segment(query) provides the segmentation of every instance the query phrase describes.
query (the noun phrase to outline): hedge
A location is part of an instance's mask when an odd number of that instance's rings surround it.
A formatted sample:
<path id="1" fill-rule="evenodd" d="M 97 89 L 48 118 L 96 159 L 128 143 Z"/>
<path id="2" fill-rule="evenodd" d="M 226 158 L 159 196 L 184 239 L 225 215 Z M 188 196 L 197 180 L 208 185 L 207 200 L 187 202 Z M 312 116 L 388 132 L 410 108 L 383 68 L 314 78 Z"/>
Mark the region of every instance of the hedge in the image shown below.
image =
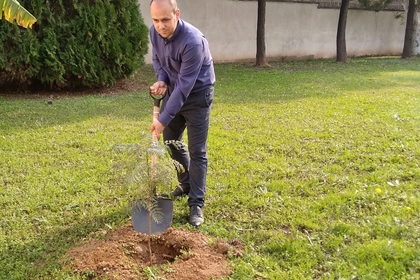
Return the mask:
<path id="1" fill-rule="evenodd" d="M 148 50 L 148 30 L 141 15 L 137 0 L 38 0 L 21 0 L 20 3 L 38 19 L 32 29 L 25 29 L 9 23 L 4 20 L 0 20 L 0 86 L 11 89 L 20 88 L 70 88 L 110 86 L 120 79 L 125 78 L 136 72 L 144 63 L 144 56 Z"/>

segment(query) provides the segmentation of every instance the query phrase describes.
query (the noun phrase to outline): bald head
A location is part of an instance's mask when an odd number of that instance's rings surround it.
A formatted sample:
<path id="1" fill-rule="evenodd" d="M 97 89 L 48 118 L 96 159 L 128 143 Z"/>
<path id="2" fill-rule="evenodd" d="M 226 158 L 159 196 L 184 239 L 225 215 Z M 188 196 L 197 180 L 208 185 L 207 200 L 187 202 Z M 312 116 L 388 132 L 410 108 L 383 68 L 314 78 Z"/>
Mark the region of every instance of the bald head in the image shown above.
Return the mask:
<path id="1" fill-rule="evenodd" d="M 177 1 L 175 0 L 151 0 L 150 5 L 151 6 L 155 4 L 160 6 L 165 5 L 169 5 L 173 11 L 176 11 L 178 9 L 177 6 Z"/>
<path id="2" fill-rule="evenodd" d="M 152 0 L 150 4 L 150 12 L 153 23 L 156 30 L 163 38 L 170 38 L 174 33 L 178 23 L 180 16 L 180 12 L 178 8 L 177 9 L 177 4 L 176 0 Z"/>

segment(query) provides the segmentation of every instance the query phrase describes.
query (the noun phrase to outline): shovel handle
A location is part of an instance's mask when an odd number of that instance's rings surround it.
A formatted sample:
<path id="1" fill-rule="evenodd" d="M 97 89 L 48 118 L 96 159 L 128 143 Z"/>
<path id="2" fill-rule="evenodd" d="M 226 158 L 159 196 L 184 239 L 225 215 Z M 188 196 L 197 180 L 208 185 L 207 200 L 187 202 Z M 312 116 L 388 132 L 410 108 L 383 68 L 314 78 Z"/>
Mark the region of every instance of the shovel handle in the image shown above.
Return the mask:
<path id="1" fill-rule="evenodd" d="M 153 111 L 153 121 L 157 120 L 160 115 L 160 100 L 156 100 L 155 98 L 154 102 Z M 154 129 L 152 136 L 152 140 L 154 145 L 158 142 L 158 136 Z"/>
<path id="2" fill-rule="evenodd" d="M 160 113 L 160 103 L 166 94 L 165 95 L 161 95 L 153 94 L 149 90 L 149 95 L 153 98 L 154 102 L 153 113 L 153 121 L 158 119 L 157 118 L 159 117 Z M 158 135 L 157 135 L 154 130 L 152 133 L 153 133 L 152 137 L 153 145 L 157 145 L 158 139 Z"/>
<path id="3" fill-rule="evenodd" d="M 154 102 L 153 113 L 153 121 L 157 120 L 160 115 L 160 103 L 164 96 L 165 95 L 157 95 L 153 94 L 149 91 L 150 96 L 152 97 Z M 157 135 L 154 130 L 152 133 L 153 133 L 152 137 L 153 145 L 157 145 L 158 139 L 158 135 Z"/>
<path id="4" fill-rule="evenodd" d="M 153 112 L 153 121 L 158 119 L 160 115 L 160 103 L 164 96 L 165 95 L 156 95 L 149 92 L 150 96 L 152 97 L 154 101 Z M 154 176 L 156 171 L 157 160 L 157 156 L 156 154 L 152 154 L 151 160 L 152 170 L 152 176 Z M 152 145 L 157 147 L 158 143 L 158 135 L 155 130 L 153 131 L 152 132 Z"/>

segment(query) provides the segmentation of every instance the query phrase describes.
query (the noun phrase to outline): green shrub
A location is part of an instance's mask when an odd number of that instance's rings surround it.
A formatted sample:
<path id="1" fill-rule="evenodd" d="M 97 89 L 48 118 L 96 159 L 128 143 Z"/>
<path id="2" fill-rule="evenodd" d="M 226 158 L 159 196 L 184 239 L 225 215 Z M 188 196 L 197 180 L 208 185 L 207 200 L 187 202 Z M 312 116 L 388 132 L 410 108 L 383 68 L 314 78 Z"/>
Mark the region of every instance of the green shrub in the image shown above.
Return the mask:
<path id="1" fill-rule="evenodd" d="M 148 36 L 148 30 L 144 23 L 136 0 L 78 0 L 74 1 L 64 0 L 23 0 L 19 2 L 38 19 L 32 29 L 24 29 L 4 21 L 0 21 L 0 72 L 1 86 L 11 89 L 12 87 L 27 88 L 36 86 L 43 88 L 65 88 L 96 87 L 112 85 L 119 79 L 124 78 L 137 71 L 144 62 L 144 56 L 147 52 Z"/>

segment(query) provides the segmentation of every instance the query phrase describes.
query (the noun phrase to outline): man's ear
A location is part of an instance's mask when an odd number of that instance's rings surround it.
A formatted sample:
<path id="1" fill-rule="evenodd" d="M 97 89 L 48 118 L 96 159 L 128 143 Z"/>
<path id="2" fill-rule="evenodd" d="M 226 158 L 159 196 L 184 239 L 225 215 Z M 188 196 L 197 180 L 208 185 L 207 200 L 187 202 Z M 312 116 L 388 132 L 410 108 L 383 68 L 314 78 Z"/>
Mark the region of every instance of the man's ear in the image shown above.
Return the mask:
<path id="1" fill-rule="evenodd" d="M 180 17 L 180 11 L 181 10 L 177 9 L 175 14 L 176 14 L 177 21 Z"/>

